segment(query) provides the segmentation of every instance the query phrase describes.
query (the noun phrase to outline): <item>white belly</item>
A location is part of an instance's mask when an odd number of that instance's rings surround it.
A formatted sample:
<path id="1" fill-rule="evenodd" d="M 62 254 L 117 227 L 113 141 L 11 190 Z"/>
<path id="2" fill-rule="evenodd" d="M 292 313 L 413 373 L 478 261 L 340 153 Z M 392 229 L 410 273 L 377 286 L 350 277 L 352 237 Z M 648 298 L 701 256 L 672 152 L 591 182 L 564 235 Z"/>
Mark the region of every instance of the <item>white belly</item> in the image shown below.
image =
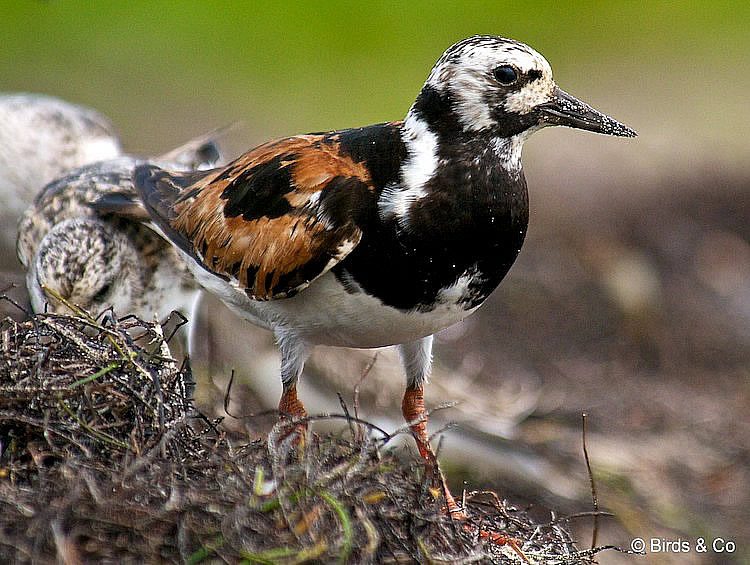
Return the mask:
<path id="1" fill-rule="evenodd" d="M 383 304 L 376 298 L 363 292 L 348 293 L 331 272 L 326 273 L 294 297 L 269 301 L 258 301 L 249 299 L 246 294 L 229 283 L 209 273 L 191 261 L 194 266 L 194 273 L 200 284 L 223 300 L 235 313 L 254 324 L 272 330 L 277 333 L 290 333 L 298 336 L 313 344 L 341 346 L 360 348 L 371 348 L 406 343 L 434 333 L 460 321 L 476 309 L 466 310 L 454 299 L 461 294 L 461 289 L 453 287 L 442 292 L 446 299 L 429 312 L 413 311 L 406 312 Z"/>

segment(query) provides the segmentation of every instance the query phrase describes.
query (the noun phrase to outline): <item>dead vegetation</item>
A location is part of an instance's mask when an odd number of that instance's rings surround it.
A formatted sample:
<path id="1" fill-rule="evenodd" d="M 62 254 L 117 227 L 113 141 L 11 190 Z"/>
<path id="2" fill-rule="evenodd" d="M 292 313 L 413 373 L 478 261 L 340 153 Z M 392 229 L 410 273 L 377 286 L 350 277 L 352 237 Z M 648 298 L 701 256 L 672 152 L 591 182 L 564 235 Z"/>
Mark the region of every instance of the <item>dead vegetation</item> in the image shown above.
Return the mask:
<path id="1" fill-rule="evenodd" d="M 373 563 L 518 563 L 522 559 L 507 546 L 491 546 L 440 512 L 422 463 L 389 444 L 394 435 L 344 414 L 340 434 L 320 437 L 309 433 L 304 442 L 290 442 L 278 423 L 265 442 L 227 436 L 220 424 L 195 412 L 188 398 L 192 376 L 171 357 L 162 326 L 130 317 L 118 320 L 108 314 L 96 320 L 83 315 L 36 315 L 21 323 L 7 318 L 0 323 L 0 555 L 2 562 L 68 563 L 114 561 L 118 562 Z M 482 528 L 515 537 L 530 563 L 590 563 L 598 550 L 578 552 L 567 530 L 568 519 L 553 519 L 541 525 L 494 493 L 464 493 L 470 520 Z"/>

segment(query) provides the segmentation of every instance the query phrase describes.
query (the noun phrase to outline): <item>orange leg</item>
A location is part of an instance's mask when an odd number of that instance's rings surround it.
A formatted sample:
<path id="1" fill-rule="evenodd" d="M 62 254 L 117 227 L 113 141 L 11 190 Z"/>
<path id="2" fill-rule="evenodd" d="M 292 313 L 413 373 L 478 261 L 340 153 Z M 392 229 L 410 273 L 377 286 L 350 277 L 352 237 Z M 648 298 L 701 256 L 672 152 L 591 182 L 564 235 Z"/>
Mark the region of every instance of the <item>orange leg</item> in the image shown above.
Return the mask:
<path id="1" fill-rule="evenodd" d="M 299 421 L 307 417 L 307 413 L 302 403 L 298 398 L 295 385 L 288 388 L 284 388 L 279 404 L 279 418 L 280 422 L 288 422 L 291 424 L 285 427 L 282 437 L 288 437 L 292 438 L 292 445 L 302 449 L 305 444 L 305 439 L 308 425 L 306 421 L 301 422 Z"/>
<path id="2" fill-rule="evenodd" d="M 420 455 L 428 464 L 429 468 L 433 468 L 436 458 L 429 441 L 429 437 L 426 430 L 426 413 L 422 386 L 407 387 L 402 402 L 402 411 L 406 421 L 412 423 L 411 427 Z M 446 500 L 445 509 L 450 516 L 459 520 L 466 520 L 468 516 L 463 508 L 459 507 L 447 486 L 443 475 L 438 466 L 438 476 L 434 478 L 436 483 L 442 489 Z M 505 536 L 495 532 L 479 529 L 479 536 L 497 545 L 508 545 L 528 563 L 528 560 L 519 547 L 517 540 L 511 537 Z M 476 533 L 477 528 L 467 523 L 464 528 L 471 533 Z"/>
<path id="3" fill-rule="evenodd" d="M 292 386 L 288 388 L 284 388 L 278 407 L 281 419 L 292 419 L 290 420 L 301 419 L 307 417 L 306 411 L 302 403 L 297 396 L 296 386 Z"/>
<path id="4" fill-rule="evenodd" d="M 405 420 L 413 423 L 411 427 L 420 455 L 428 464 L 431 470 L 435 461 L 435 455 L 431 447 L 426 429 L 426 412 L 424 404 L 423 387 L 418 386 L 411 388 L 407 388 L 402 401 L 402 410 Z M 445 482 L 442 471 L 438 471 L 440 475 L 434 479 L 443 490 L 446 501 L 446 509 L 450 515 L 459 519 L 465 519 L 466 515 L 456 502 Z"/>

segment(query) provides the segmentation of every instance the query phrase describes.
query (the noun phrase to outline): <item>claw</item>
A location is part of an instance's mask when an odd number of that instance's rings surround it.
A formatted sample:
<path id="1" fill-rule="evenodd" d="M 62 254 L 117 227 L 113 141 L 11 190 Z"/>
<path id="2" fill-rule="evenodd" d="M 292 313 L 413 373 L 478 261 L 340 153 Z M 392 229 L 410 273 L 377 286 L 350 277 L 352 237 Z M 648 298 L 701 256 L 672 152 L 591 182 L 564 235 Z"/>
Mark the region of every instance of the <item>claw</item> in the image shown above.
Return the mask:
<path id="1" fill-rule="evenodd" d="M 465 521 L 469 519 L 465 511 L 455 500 L 446 483 L 444 476 L 437 463 L 436 457 L 431 447 L 426 429 L 426 413 L 424 405 L 423 390 L 420 385 L 419 387 L 407 388 L 403 398 L 402 411 L 407 422 L 411 423 L 411 427 L 420 455 L 428 465 L 428 469 L 435 474 L 433 478 L 435 489 L 445 497 L 444 513 L 459 521 Z M 479 537 L 486 540 L 495 545 L 508 545 L 527 563 L 531 563 L 519 547 L 519 541 L 514 538 L 482 529 L 475 525 L 467 523 L 463 525 L 465 531 L 472 534 L 478 533 Z"/>

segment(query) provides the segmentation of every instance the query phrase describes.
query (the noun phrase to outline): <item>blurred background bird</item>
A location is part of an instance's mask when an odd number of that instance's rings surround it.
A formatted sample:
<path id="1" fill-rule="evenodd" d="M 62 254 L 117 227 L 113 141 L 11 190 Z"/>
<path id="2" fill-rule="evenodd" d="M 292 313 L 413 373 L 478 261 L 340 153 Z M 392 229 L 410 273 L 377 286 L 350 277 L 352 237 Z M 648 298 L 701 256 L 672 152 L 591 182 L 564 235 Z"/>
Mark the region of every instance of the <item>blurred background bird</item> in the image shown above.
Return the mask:
<path id="1" fill-rule="evenodd" d="M 176 167 L 180 170 L 193 170 L 215 166 L 221 158 L 212 136 L 203 136 L 163 156 L 152 160 L 128 156 L 98 162 L 75 169 L 46 185 L 23 215 L 18 225 L 17 256 L 26 271 L 26 284 L 33 311 L 70 312 L 70 306 L 80 307 L 95 316 L 110 307 L 117 316 L 133 314 L 149 321 L 157 316 L 163 322 L 174 309 L 186 316 L 192 315 L 200 291 L 176 252 L 158 234 L 142 223 L 125 218 L 102 217 L 90 205 L 107 194 L 133 194 L 132 171 L 138 164 L 157 163 Z"/>
<path id="2" fill-rule="evenodd" d="M 42 187 L 68 170 L 90 163 L 119 156 L 122 152 L 120 140 L 116 130 L 110 120 L 91 108 L 71 103 L 49 95 L 32 93 L 0 93 L 0 254 L 5 255 L 12 251 L 12 244 L 15 240 L 17 221 Z"/>
<path id="3" fill-rule="evenodd" d="M 750 323 L 750 163 L 747 56 L 749 3 L 577 3 L 575 11 L 565 4 L 514 4 L 485 1 L 354 5 L 330 1 L 311 11 L 308 4 L 250 4 L 230 10 L 210 1 L 159 4 L 160 18 L 153 18 L 153 4 L 103 3 L 83 9 L 71 3 L 11 3 L 5 7 L 0 71 L 5 89 L 43 92 L 92 107 L 113 119 L 129 154 L 148 155 L 238 118 L 251 126 L 228 136 L 222 147 L 229 158 L 267 139 L 287 134 L 380 122 L 405 113 L 436 53 L 462 37 L 484 32 L 519 38 L 546 55 L 561 85 L 639 130 L 639 141 L 626 147 L 572 131 L 550 131 L 526 143 L 524 169 L 533 187 L 530 230 L 521 255 L 501 287 L 472 318 L 439 334 L 428 408 L 456 400 L 460 404 L 431 414 L 431 433 L 453 420 L 459 424 L 442 435 L 441 460 L 454 488 L 498 488 L 511 499 L 570 513 L 591 509 L 589 482 L 581 453 L 580 411 L 588 412 L 587 442 L 601 505 L 616 517 L 602 520 L 599 541 L 627 547 L 634 536 L 693 539 L 702 535 L 732 537 L 742 548 L 750 547 L 750 497 L 747 464 L 750 452 L 750 397 L 747 393 Z M 228 407 L 238 417 L 276 405 L 281 388 L 268 381 L 279 361 L 270 337 L 233 316 L 211 297 L 201 303 L 198 401 L 206 412 L 221 415 L 232 368 L 236 372 Z M 352 408 L 352 374 L 362 375 L 374 353 L 317 348 L 299 390 L 309 411 L 341 411 L 332 393 L 339 392 Z M 383 350 L 359 387 L 360 416 L 400 423 L 398 359 Z M 716 559 L 693 553 L 655 556 L 663 563 L 739 563 L 739 552 Z M 259 418 L 225 418 L 224 426 L 262 432 Z M 20 272 L 12 238 L 1 268 L 10 273 Z M 590 540 L 591 523 L 583 518 L 573 522 L 579 539 Z M 633 557 L 607 553 L 599 563 L 631 563 Z M 24 315 L 7 302 L 0 302 L 4 314 Z"/>
<path id="4" fill-rule="evenodd" d="M 4 148 L 0 156 L 0 194 L 10 198 L 5 208 L 17 212 L 29 204 L 40 187 L 57 177 L 64 171 L 89 163 L 115 157 L 121 154 L 122 150 L 118 134 L 110 120 L 93 109 L 68 102 L 52 96 L 33 93 L 0 93 L 0 147 Z"/>

